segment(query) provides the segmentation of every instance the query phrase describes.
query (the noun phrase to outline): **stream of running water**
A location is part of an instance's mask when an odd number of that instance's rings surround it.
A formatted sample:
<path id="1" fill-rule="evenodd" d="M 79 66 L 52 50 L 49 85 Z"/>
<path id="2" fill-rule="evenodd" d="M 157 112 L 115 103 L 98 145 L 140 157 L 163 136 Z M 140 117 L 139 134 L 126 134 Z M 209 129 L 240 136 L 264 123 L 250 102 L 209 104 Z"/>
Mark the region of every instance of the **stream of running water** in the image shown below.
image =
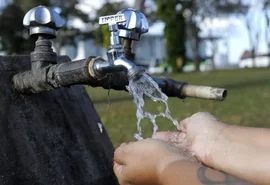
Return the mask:
<path id="1" fill-rule="evenodd" d="M 158 126 L 156 122 L 156 118 L 159 117 L 164 117 L 168 119 L 178 128 L 179 128 L 179 122 L 171 116 L 167 101 L 168 99 L 167 95 L 162 92 L 158 85 L 147 73 L 143 72 L 142 72 L 139 77 L 137 76 L 129 80 L 129 85 L 126 87 L 129 92 L 133 97 L 133 102 L 136 104 L 137 108 L 136 112 L 137 120 L 137 127 L 138 133 L 134 134 L 134 136 L 137 140 L 141 140 L 143 139 L 142 134 L 142 129 L 140 124 L 142 120 L 142 119 L 147 118 L 150 120 L 153 125 L 153 135 L 151 136 L 154 136 L 158 130 Z M 155 102 L 162 102 L 164 103 L 166 107 L 165 112 L 161 112 L 157 114 L 153 114 L 149 112 L 144 112 L 143 108 L 145 104 L 144 97 L 146 96 L 150 98 Z"/>

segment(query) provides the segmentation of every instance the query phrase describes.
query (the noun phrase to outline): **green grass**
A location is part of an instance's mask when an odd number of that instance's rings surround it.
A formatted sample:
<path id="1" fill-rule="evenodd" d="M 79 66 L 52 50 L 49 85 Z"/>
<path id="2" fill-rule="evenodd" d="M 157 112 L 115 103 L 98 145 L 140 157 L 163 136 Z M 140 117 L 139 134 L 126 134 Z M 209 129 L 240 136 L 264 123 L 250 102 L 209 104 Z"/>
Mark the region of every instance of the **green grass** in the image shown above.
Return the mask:
<path id="1" fill-rule="evenodd" d="M 270 127 L 270 123 L 269 119 L 270 113 L 270 69 L 247 69 L 243 70 L 230 70 L 201 73 L 175 74 L 168 76 L 179 81 L 185 81 L 190 84 L 199 85 L 208 85 L 225 88 L 228 90 L 228 95 L 226 100 L 222 102 L 207 100 L 203 100 L 188 98 L 184 100 L 176 98 L 169 98 L 169 101 L 168 101 L 172 116 L 180 120 L 200 111 L 206 111 L 211 113 L 221 119 L 222 121 L 235 124 L 258 127 Z M 108 91 L 101 88 L 95 88 L 87 87 L 88 92 L 113 143 L 116 146 L 125 141 L 133 141 L 133 135 L 136 131 L 136 106 L 132 101 L 132 97 L 126 92 L 112 91 L 111 89 L 110 96 L 111 103 L 108 109 Z M 147 98 L 146 103 L 146 110 L 153 112 L 157 112 L 164 109 L 164 105 L 160 103 L 155 103 Z M 175 128 L 170 121 L 163 119 L 158 119 L 159 130 L 175 130 Z M 152 124 L 147 120 L 143 120 L 142 125 L 145 136 L 151 136 L 152 130 Z"/>

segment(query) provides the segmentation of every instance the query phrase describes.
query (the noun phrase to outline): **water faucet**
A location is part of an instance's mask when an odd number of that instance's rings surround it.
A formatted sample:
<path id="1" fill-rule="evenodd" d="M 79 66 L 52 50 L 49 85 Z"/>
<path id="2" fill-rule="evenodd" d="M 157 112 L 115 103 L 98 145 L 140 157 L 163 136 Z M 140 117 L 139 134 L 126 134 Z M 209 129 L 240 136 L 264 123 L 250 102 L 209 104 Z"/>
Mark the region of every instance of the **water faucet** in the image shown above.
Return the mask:
<path id="1" fill-rule="evenodd" d="M 130 60 L 134 62 L 135 56 L 132 46 L 134 41 L 139 41 L 141 37 L 141 35 L 148 32 L 149 28 L 149 24 L 147 19 L 144 14 L 137 10 L 136 10 L 130 8 L 119 11 L 117 14 L 124 14 L 126 19 L 126 21 L 118 24 L 119 30 L 119 37 L 123 39 L 123 46 L 125 53 L 125 57 Z"/>
<path id="2" fill-rule="evenodd" d="M 142 34 L 148 32 L 148 21 L 142 13 L 137 10 L 130 9 L 126 9 L 119 12 L 115 15 L 104 16 L 99 18 L 99 24 L 101 25 L 108 24 L 110 33 L 110 45 L 107 54 L 108 62 L 101 59 L 96 60 L 93 65 L 92 76 L 96 76 L 98 78 L 102 78 L 109 74 L 122 71 L 126 71 L 129 78 L 135 75 L 139 72 L 143 70 L 143 69 L 137 66 L 125 56 L 126 53 L 120 43 L 119 37 L 130 40 L 139 40 L 141 35 Z"/>
<path id="3" fill-rule="evenodd" d="M 110 46 L 107 54 L 108 60 L 106 61 L 100 57 L 94 56 L 90 56 L 85 59 L 72 61 L 63 56 L 58 56 L 53 50 L 51 40 L 56 37 L 56 33 L 63 25 L 63 19 L 53 9 L 43 6 L 39 6 L 28 11 L 24 18 L 23 24 L 29 29 L 30 36 L 37 39 L 34 50 L 30 56 L 31 67 L 24 71 L 20 71 L 12 77 L 12 83 L 15 90 L 21 93 L 37 93 L 49 91 L 62 87 L 68 87 L 79 84 L 88 85 L 95 87 L 103 87 L 104 89 L 125 90 L 131 77 L 140 77 L 142 69 L 134 64 L 127 55 L 125 48 L 125 40 L 130 44 L 134 40 L 139 40 L 142 33 L 148 32 L 148 22 L 145 16 L 137 10 L 129 9 L 122 10 L 115 15 L 100 17 L 100 25 L 108 24 L 111 35 L 110 38 Z M 178 82 L 167 78 L 165 79 L 152 77 L 167 96 L 172 97 L 177 97 L 182 99 L 186 97 L 193 97 L 205 99 L 224 100 L 227 94 L 225 89 L 211 87 L 190 85 L 185 82 Z M 119 38 L 124 39 L 124 49 L 121 44 Z"/>

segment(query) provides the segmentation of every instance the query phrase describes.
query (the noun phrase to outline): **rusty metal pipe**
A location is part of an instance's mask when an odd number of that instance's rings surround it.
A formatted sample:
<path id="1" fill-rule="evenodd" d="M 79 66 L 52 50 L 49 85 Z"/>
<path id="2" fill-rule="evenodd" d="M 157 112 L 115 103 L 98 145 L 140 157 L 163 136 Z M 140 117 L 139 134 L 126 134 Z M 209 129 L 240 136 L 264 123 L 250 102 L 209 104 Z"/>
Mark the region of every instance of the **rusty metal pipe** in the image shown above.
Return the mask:
<path id="1" fill-rule="evenodd" d="M 17 74 L 13 77 L 13 84 L 16 90 L 22 93 L 36 93 L 53 90 L 62 87 L 68 87 L 72 85 L 80 84 L 89 85 L 93 87 L 102 87 L 105 89 L 123 90 L 127 91 L 126 87 L 129 83 L 128 76 L 126 71 L 116 72 L 110 75 L 104 77 L 100 79 L 94 72 L 94 62 L 102 59 L 99 57 L 89 57 L 87 59 L 47 66 L 48 67 L 43 68 L 39 68 L 21 73 Z M 181 82 L 168 78 L 158 78 L 152 77 L 154 81 L 158 84 L 161 90 L 169 97 L 177 97 L 181 99 L 188 97 L 221 101 L 225 100 L 228 92 L 224 89 L 212 87 L 202 86 L 190 85 L 185 82 Z"/>

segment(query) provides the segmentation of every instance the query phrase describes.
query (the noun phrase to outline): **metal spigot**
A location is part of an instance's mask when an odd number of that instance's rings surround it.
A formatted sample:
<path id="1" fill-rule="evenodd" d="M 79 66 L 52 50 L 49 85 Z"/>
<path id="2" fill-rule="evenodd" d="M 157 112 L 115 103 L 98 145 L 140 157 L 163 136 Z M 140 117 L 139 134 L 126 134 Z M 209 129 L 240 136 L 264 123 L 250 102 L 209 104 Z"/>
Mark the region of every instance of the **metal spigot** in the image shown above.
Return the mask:
<path id="1" fill-rule="evenodd" d="M 43 6 L 38 6 L 28 11 L 25 16 L 23 20 L 23 23 L 25 27 L 29 28 L 29 32 L 30 36 L 37 38 L 34 51 L 31 54 L 31 58 L 32 66 L 33 64 L 35 69 L 36 65 L 40 66 L 45 66 L 49 64 L 53 64 L 56 63 L 56 53 L 54 53 L 52 47 L 52 42 L 49 40 L 56 37 L 56 32 L 62 27 L 64 23 L 62 19 L 59 14 L 54 11 L 53 9 Z M 36 63 L 38 60 L 39 64 Z"/>
<path id="2" fill-rule="evenodd" d="M 37 35 L 46 35 L 51 39 L 56 37 L 56 32 L 62 27 L 64 23 L 62 19 L 59 14 L 54 11 L 54 10 L 44 6 L 38 6 L 28 11 L 25 16 L 23 20 L 23 25 L 28 28 L 29 28 L 31 37 L 32 36 Z"/>
<path id="3" fill-rule="evenodd" d="M 111 35 L 110 38 L 110 44 L 109 49 L 107 53 L 108 61 L 106 61 L 102 59 L 97 59 L 93 62 L 92 67 L 92 71 L 90 71 L 91 75 L 96 77 L 98 78 L 102 78 L 109 74 L 122 71 L 126 71 L 128 76 L 129 77 L 130 77 L 137 73 L 137 72 L 142 70 L 142 68 L 137 67 L 134 63 L 126 59 L 124 53 L 125 55 L 122 45 L 120 44 L 119 37 L 119 33 L 118 24 L 126 21 L 125 15 L 123 14 L 115 14 L 117 15 L 112 15 L 100 17 L 99 20 L 99 24 L 101 25 L 108 24 L 109 26 L 109 30 Z"/>
<path id="4" fill-rule="evenodd" d="M 126 39 L 135 40 L 140 40 L 141 35 L 148 32 L 149 26 L 148 20 L 147 19 L 143 13 L 137 10 L 135 10 L 130 8 L 119 11 L 117 14 L 124 14 L 126 21 L 118 24 L 119 30 L 119 37 Z"/>
<path id="5" fill-rule="evenodd" d="M 23 20 L 23 23 L 25 27 L 29 28 L 30 32 L 29 33 L 31 37 L 37 38 L 37 41 L 35 43 L 35 47 L 33 52 L 31 52 L 31 70 L 30 70 L 14 75 L 13 80 L 14 87 L 20 92 L 40 92 L 44 90 L 48 91 L 49 90 L 54 89 L 52 85 L 48 83 L 48 71 L 53 65 L 57 63 L 57 54 L 53 51 L 51 39 L 55 38 L 57 30 L 63 26 L 63 21 L 61 18 L 54 10 L 44 6 L 39 6 L 34 8 L 27 12 Z"/>
<path id="6" fill-rule="evenodd" d="M 135 55 L 132 50 L 132 42 L 140 40 L 142 34 L 147 33 L 149 28 L 148 20 L 142 12 L 130 8 L 119 11 L 117 14 L 124 14 L 126 19 L 126 21 L 118 24 L 119 30 L 119 37 L 123 39 L 123 46 L 126 58 L 132 61 L 134 61 Z"/>
<path id="7" fill-rule="evenodd" d="M 141 24 L 141 29 L 135 29 L 138 24 L 134 24 L 134 18 L 129 18 L 128 22 L 124 14 L 118 14 L 110 16 L 100 17 L 100 24 L 109 24 L 109 29 L 111 33 L 109 51 L 107 52 L 108 58 L 108 62 L 99 57 L 92 56 L 82 60 L 67 62 L 56 64 L 56 54 L 52 51 L 50 38 L 51 39 L 56 37 L 56 32 L 63 24 L 61 17 L 51 9 L 43 6 L 39 6 L 29 11 L 24 18 L 24 25 L 30 29 L 30 35 L 37 38 L 35 50 L 31 55 L 32 69 L 15 74 L 12 79 L 13 86 L 16 91 L 22 93 L 37 93 L 49 91 L 62 87 L 68 87 L 72 85 L 79 84 L 89 85 L 93 87 L 102 87 L 106 89 L 125 90 L 129 82 L 130 78 L 140 78 L 142 70 L 133 63 L 125 58 L 123 49 L 119 41 L 119 32 L 118 23 L 121 29 L 127 31 L 123 38 L 134 40 L 140 37 L 131 37 L 134 35 L 147 32 L 148 27 L 145 23 Z M 165 94 L 171 97 L 180 97 L 178 98 L 193 97 L 207 99 L 224 100 L 227 94 L 225 89 L 209 87 L 188 85 L 186 82 L 177 82 L 171 79 L 165 79 L 153 78 Z M 137 33 L 128 35 L 129 32 Z M 114 75 L 106 75 L 117 73 Z"/>

